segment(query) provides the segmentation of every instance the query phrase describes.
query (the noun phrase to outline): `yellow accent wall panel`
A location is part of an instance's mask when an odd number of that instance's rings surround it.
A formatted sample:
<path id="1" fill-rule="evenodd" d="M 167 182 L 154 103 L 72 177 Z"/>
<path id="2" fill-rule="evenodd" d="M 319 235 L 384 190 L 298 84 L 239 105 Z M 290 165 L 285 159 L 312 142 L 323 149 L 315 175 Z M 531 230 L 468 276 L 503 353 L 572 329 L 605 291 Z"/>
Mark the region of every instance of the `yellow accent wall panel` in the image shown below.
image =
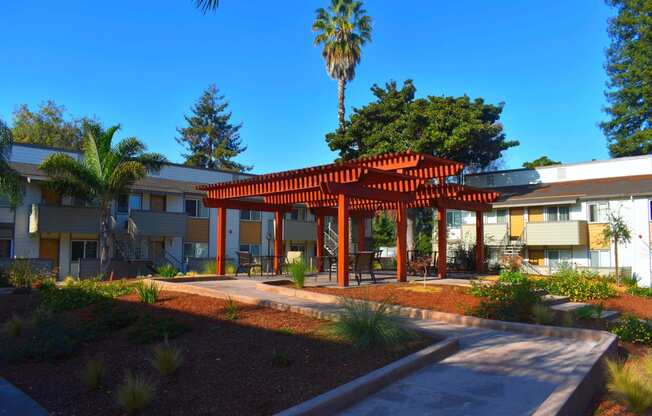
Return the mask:
<path id="1" fill-rule="evenodd" d="M 261 244 L 261 222 L 255 221 L 240 221 L 240 244 Z"/>
<path id="2" fill-rule="evenodd" d="M 610 249 L 610 244 L 604 241 L 603 235 L 603 231 L 607 224 L 596 223 L 588 224 L 589 244 L 589 249 Z"/>
<path id="3" fill-rule="evenodd" d="M 544 220 L 544 208 L 542 207 L 531 207 L 529 208 L 528 209 L 528 222 L 543 222 Z"/>
<path id="4" fill-rule="evenodd" d="M 186 235 L 185 239 L 188 241 L 197 242 L 209 242 L 209 220 L 205 218 L 188 218 L 186 226 Z"/>
<path id="5" fill-rule="evenodd" d="M 524 208 L 510 208 L 510 237 L 513 239 L 518 239 L 523 232 L 524 224 Z"/>

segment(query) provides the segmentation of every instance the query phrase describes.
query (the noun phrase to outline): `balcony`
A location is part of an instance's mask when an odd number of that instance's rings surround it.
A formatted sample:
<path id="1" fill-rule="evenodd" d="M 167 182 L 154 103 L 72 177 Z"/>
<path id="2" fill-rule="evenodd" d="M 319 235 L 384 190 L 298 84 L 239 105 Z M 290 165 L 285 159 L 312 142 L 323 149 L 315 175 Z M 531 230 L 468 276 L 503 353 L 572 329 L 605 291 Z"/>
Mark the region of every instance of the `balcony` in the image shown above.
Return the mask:
<path id="1" fill-rule="evenodd" d="M 559 221 L 557 222 L 530 222 L 526 223 L 525 238 L 525 244 L 532 246 L 561 246 L 586 245 L 588 242 L 588 230 L 587 221 Z"/>
<path id="2" fill-rule="evenodd" d="M 507 236 L 507 224 L 488 224 L 484 223 L 484 241 L 486 246 L 497 246 L 503 244 Z M 464 224 L 462 227 L 462 233 L 461 238 L 466 242 L 470 244 L 475 244 L 476 240 L 476 224 Z"/>
<path id="3" fill-rule="evenodd" d="M 316 241 L 316 222 L 310 222 L 294 220 L 289 220 L 285 219 L 283 222 L 283 239 L 289 241 Z"/>
<path id="4" fill-rule="evenodd" d="M 33 234 L 50 232 L 55 233 L 61 233 L 98 234 L 100 226 L 100 212 L 99 208 L 85 207 L 46 205 L 33 204 L 32 207 L 29 220 L 29 232 Z"/>
<path id="5" fill-rule="evenodd" d="M 164 212 L 152 211 L 132 210 L 129 215 L 128 228 L 128 232 L 133 235 L 157 237 L 184 237 L 186 233 L 188 215 L 184 212 Z"/>

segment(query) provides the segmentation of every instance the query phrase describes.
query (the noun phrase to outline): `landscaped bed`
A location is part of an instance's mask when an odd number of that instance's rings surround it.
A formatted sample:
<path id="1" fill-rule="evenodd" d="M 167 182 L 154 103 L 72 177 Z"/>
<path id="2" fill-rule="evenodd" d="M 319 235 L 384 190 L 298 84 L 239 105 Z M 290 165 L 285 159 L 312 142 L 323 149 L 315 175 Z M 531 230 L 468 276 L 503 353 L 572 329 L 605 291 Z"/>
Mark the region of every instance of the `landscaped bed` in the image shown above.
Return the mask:
<path id="1" fill-rule="evenodd" d="M 324 322 L 302 315 L 195 295 L 163 291 L 155 304 L 144 304 L 135 293 L 119 297 L 114 300 L 61 312 L 49 317 L 64 326 L 75 342 L 69 351 L 58 358 L 49 356 L 47 348 L 35 349 L 32 356 L 22 356 L 15 351 L 0 360 L 0 374 L 36 400 L 54 415 L 110 415 L 123 413 L 116 403 L 116 391 L 124 379 L 127 371 L 143 375 L 155 385 L 154 397 L 145 414 L 271 414 L 292 406 L 383 366 L 432 342 L 422 339 L 410 342 L 400 351 L 387 352 L 381 349 L 359 351 L 323 332 Z M 177 372 L 166 377 L 156 371 L 150 362 L 153 346 L 161 342 L 163 338 L 169 338 L 169 344 L 181 348 L 183 360 Z M 0 299 L 0 316 L 5 321 L 16 313 L 26 320 L 35 309 L 43 292 L 24 295 L 3 295 Z M 104 362 L 106 373 L 98 390 L 90 391 L 82 379 L 88 361 L 98 358 Z M 9 343 L 15 341 L 5 332 L 0 338 L 6 353 Z M 25 329 L 16 339 L 25 338 L 22 342 L 27 343 L 32 335 Z M 39 312 L 36 319 L 44 319 Z"/>

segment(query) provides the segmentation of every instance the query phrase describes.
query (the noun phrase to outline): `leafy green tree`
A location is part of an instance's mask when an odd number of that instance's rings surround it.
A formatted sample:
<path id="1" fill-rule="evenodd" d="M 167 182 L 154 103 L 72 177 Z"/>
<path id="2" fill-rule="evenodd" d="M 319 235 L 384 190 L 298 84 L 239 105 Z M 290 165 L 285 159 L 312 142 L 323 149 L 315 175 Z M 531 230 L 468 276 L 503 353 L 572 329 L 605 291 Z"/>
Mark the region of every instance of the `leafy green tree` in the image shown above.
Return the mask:
<path id="1" fill-rule="evenodd" d="M 109 256 L 109 248 L 111 204 L 120 195 L 126 193 L 135 182 L 144 178 L 147 174 L 159 171 L 166 161 L 165 157 L 157 153 L 147 153 L 145 145 L 137 139 L 132 137 L 121 140 L 114 147 L 112 144 L 115 133 L 121 128 L 117 125 L 101 131 L 98 135 L 88 134 L 83 147 L 83 159 L 78 160 L 64 153 L 55 153 L 46 158 L 40 166 L 50 179 L 46 186 L 60 194 L 74 197 L 80 200 L 99 205 L 100 211 L 100 269 L 104 274 Z"/>
<path id="2" fill-rule="evenodd" d="M 24 184 L 19 173 L 10 167 L 10 154 L 13 141 L 12 132 L 4 122 L 0 119 L 0 197 L 4 197 L 8 199 L 12 208 L 15 208 L 22 200 L 24 193 Z"/>
<path id="3" fill-rule="evenodd" d="M 603 235 L 604 241 L 614 245 L 614 252 L 616 280 L 620 284 L 619 258 L 618 251 L 618 246 L 621 244 L 628 244 L 631 240 L 631 232 L 624 219 L 620 214 L 613 213 L 609 213 L 608 217 L 608 221 L 603 231 Z"/>
<path id="4" fill-rule="evenodd" d="M 186 147 L 189 153 L 184 155 L 186 159 L 185 164 L 191 166 L 240 172 L 249 170 L 253 167 L 240 164 L 231 159 L 248 149 L 242 143 L 239 132 L 242 124 L 235 125 L 231 123 L 231 113 L 227 111 L 228 103 L 215 85 L 210 85 L 191 109 L 192 114 L 184 116 L 188 127 L 176 128 L 180 135 L 176 140 L 180 144 Z"/>
<path id="5" fill-rule="evenodd" d="M 12 134 L 16 143 L 25 143 L 76 150 L 81 150 L 85 136 L 90 132 L 96 133 L 100 127 L 98 121 L 87 117 L 67 119 L 65 115 L 65 107 L 57 105 L 54 101 L 50 100 L 41 104 L 36 112 L 32 111 L 25 103 L 14 112 Z"/>
<path id="6" fill-rule="evenodd" d="M 606 52 L 606 71 L 609 77 L 608 88 L 605 94 L 609 104 L 605 110 L 610 119 L 600 124 L 602 129 L 607 138 L 609 151 L 612 157 L 639 155 L 652 153 L 652 0 L 607 0 L 607 3 L 616 9 L 617 14 L 609 20 L 608 31 L 612 42 Z"/>
<path id="7" fill-rule="evenodd" d="M 536 167 L 548 166 L 561 164 L 561 162 L 552 160 L 546 156 L 544 155 L 532 161 L 529 162 L 525 162 L 521 165 L 525 168 L 529 169 L 533 169 Z"/>
<path id="8" fill-rule="evenodd" d="M 373 238 L 373 242 L 374 248 L 385 247 L 393 247 L 396 243 L 396 232 L 395 234 L 396 223 L 395 219 L 386 212 L 382 212 L 374 218 L 372 222 Z"/>
<path id="9" fill-rule="evenodd" d="M 367 16 L 361 1 L 345 0 L 332 0 L 329 9 L 320 8 L 316 10 L 316 18 L 312 26 L 312 30 L 317 33 L 314 39 L 314 46 L 323 45 L 322 54 L 325 61 L 327 73 L 332 78 L 338 81 L 338 117 L 340 130 L 345 127 L 345 93 L 346 83 L 355 79 L 355 69 L 361 59 L 361 49 L 364 44 L 371 41 L 371 17 Z"/>

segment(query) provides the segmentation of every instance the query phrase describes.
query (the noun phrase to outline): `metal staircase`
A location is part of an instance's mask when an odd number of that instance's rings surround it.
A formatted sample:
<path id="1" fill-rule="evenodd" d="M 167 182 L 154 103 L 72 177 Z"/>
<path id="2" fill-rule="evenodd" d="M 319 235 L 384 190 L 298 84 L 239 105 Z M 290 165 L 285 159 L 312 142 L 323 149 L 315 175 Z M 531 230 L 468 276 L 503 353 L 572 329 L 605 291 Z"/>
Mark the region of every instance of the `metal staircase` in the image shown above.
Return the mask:
<path id="1" fill-rule="evenodd" d="M 336 229 L 334 225 L 334 221 L 328 221 L 324 231 L 324 248 L 329 255 L 333 256 L 337 256 L 338 242 L 338 235 Z"/>

